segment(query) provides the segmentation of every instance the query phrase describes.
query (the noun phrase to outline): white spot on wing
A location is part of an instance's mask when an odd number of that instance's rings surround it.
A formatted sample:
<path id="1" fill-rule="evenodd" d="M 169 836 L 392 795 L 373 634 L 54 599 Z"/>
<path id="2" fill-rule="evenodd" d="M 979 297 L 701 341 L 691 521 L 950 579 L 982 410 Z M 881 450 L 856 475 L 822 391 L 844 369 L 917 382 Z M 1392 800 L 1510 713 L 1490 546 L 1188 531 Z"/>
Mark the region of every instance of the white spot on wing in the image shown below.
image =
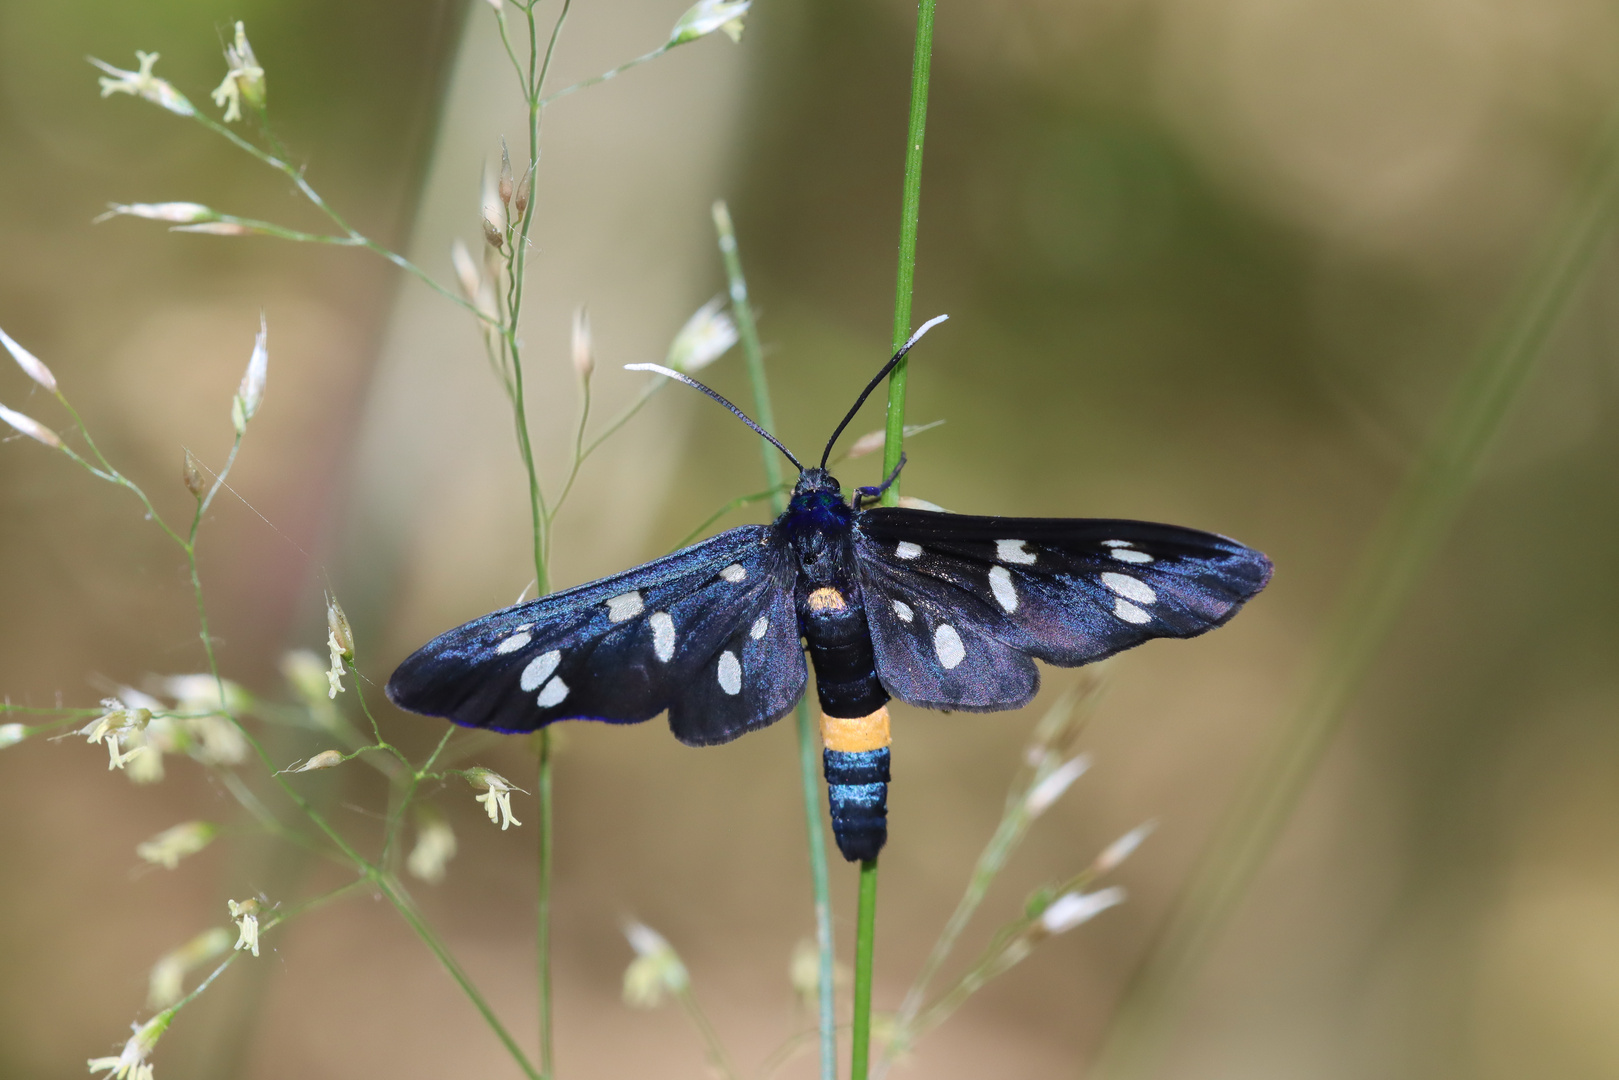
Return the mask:
<path id="1" fill-rule="evenodd" d="M 896 546 L 895 553 L 898 558 L 909 560 L 917 558 L 922 552 L 922 548 L 917 544 L 907 541 L 901 541 Z"/>
<path id="2" fill-rule="evenodd" d="M 909 623 L 913 620 L 914 613 L 912 608 L 904 602 L 899 600 L 893 600 L 892 605 L 894 612 L 903 622 Z"/>
<path id="3" fill-rule="evenodd" d="M 537 705 L 542 708 L 549 708 L 561 703 L 567 696 L 570 689 L 560 677 L 552 677 L 541 690 L 536 700 Z"/>
<path id="4" fill-rule="evenodd" d="M 1101 542 L 1102 546 L 1112 548 L 1127 548 L 1132 546 L 1132 542 L 1125 540 L 1112 539 Z"/>
<path id="5" fill-rule="evenodd" d="M 1151 621 L 1152 616 L 1141 608 L 1122 598 L 1118 598 L 1115 602 L 1113 614 L 1124 621 L 1136 624 L 1144 624 Z"/>
<path id="6" fill-rule="evenodd" d="M 674 655 L 676 637 L 672 617 L 666 611 L 653 613 L 649 620 L 653 635 L 653 644 L 655 655 L 660 662 L 668 663 Z"/>
<path id="7" fill-rule="evenodd" d="M 525 692 L 532 692 L 554 673 L 560 662 L 560 651 L 553 650 L 536 657 L 527 664 L 520 675 L 519 686 Z"/>
<path id="8" fill-rule="evenodd" d="M 1037 558 L 1036 554 L 1025 549 L 1026 541 L 1010 539 L 996 540 L 996 557 L 1000 562 L 1030 565 L 1035 563 Z"/>
<path id="9" fill-rule="evenodd" d="M 732 583 L 738 583 L 744 580 L 748 574 L 746 570 L 740 563 L 733 563 L 726 567 L 720 571 L 720 577 L 726 581 Z"/>
<path id="10" fill-rule="evenodd" d="M 1008 613 L 1016 612 L 1019 601 L 1010 572 L 1006 567 L 998 565 L 989 570 L 989 581 L 992 592 L 999 605 Z"/>
<path id="11" fill-rule="evenodd" d="M 1116 560 L 1128 563 L 1144 564 L 1153 562 L 1153 556 L 1143 551 L 1120 547 L 1110 551 L 1110 556 Z"/>
<path id="12" fill-rule="evenodd" d="M 721 654 L 717 667 L 717 676 L 720 687 L 728 695 L 734 696 L 740 693 L 741 687 L 741 665 L 735 653 L 728 650 Z"/>
<path id="13" fill-rule="evenodd" d="M 949 670 L 960 664 L 965 657 L 965 648 L 955 628 L 947 623 L 941 623 L 936 629 L 934 635 L 934 645 L 937 656 L 944 669 Z"/>
<path id="14" fill-rule="evenodd" d="M 625 621 L 640 614 L 644 608 L 642 596 L 639 591 L 633 590 L 624 594 L 609 598 L 606 602 L 608 610 L 610 621 L 616 623 Z"/>
<path id="15" fill-rule="evenodd" d="M 500 655 L 505 655 L 523 648 L 531 642 L 532 636 L 526 632 L 518 632 L 501 641 L 496 647 L 495 652 Z"/>
<path id="16" fill-rule="evenodd" d="M 750 637 L 754 640 L 761 640 L 769 629 L 769 618 L 765 615 L 761 615 L 752 625 L 750 629 Z"/>
<path id="17" fill-rule="evenodd" d="M 1156 593 L 1142 581 L 1129 575 L 1104 571 L 1100 576 L 1103 583 L 1116 594 L 1127 599 L 1145 604 L 1155 603 L 1157 599 Z"/>

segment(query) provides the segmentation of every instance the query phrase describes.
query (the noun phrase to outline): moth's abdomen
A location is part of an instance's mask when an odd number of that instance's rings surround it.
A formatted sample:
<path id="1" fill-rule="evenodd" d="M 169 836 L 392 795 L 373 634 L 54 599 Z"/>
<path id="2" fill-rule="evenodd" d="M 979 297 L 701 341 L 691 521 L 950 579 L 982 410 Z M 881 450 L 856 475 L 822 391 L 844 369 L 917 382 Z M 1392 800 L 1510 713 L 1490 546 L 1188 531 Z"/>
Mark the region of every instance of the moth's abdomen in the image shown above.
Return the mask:
<path id="1" fill-rule="evenodd" d="M 817 693 L 823 712 L 832 717 L 849 719 L 869 716 L 887 703 L 889 696 L 877 676 L 870 632 L 864 610 L 857 598 L 835 586 L 823 586 L 809 590 L 799 604 L 800 624 L 816 676 Z"/>
<path id="2" fill-rule="evenodd" d="M 835 838 L 842 855 L 851 862 L 875 859 L 887 840 L 886 797 L 890 773 L 890 733 L 887 706 L 880 706 L 870 715 L 857 718 L 841 718 L 823 714 L 822 723 L 824 773 L 828 784 L 830 814 Z"/>
<path id="3" fill-rule="evenodd" d="M 803 592 L 799 603 L 800 623 L 816 675 L 817 694 L 822 708 L 823 764 L 829 791 L 829 805 L 834 835 L 841 852 L 849 862 L 874 859 L 886 841 L 886 798 L 890 764 L 888 694 L 876 675 L 873 649 L 865 612 L 857 597 L 834 585 L 822 585 Z"/>

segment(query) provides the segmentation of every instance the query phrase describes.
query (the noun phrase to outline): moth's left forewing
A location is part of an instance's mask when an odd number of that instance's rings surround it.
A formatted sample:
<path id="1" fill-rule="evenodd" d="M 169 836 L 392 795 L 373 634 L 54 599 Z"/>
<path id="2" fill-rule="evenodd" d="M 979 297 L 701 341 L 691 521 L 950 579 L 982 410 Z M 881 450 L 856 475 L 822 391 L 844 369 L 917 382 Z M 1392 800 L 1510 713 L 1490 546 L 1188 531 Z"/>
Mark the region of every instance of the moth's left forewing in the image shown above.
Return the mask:
<path id="1" fill-rule="evenodd" d="M 402 663 L 388 683 L 388 696 L 401 708 L 501 731 L 529 731 L 561 719 L 593 719 L 624 724 L 645 721 L 668 709 L 676 735 L 688 743 L 722 742 L 774 720 L 788 709 L 777 697 L 801 690 L 806 677 L 796 634 L 783 654 L 780 635 L 749 637 L 759 618 L 779 605 L 784 553 L 763 526 L 738 528 L 630 571 L 496 612 L 444 633 Z M 732 664 L 751 681 L 769 667 L 759 653 L 766 645 L 777 649 L 770 659 L 779 678 L 771 694 L 731 679 Z"/>
<path id="2" fill-rule="evenodd" d="M 1224 623 L 1269 580 L 1270 563 L 1262 554 L 1221 536 L 1173 526 L 1123 520 L 988 518 L 884 508 L 864 512 L 857 525 L 857 550 L 864 561 L 885 566 L 889 573 L 923 578 L 977 601 L 991 633 L 1022 652 L 1062 667 L 1092 662 L 1155 637 L 1191 637 Z"/>

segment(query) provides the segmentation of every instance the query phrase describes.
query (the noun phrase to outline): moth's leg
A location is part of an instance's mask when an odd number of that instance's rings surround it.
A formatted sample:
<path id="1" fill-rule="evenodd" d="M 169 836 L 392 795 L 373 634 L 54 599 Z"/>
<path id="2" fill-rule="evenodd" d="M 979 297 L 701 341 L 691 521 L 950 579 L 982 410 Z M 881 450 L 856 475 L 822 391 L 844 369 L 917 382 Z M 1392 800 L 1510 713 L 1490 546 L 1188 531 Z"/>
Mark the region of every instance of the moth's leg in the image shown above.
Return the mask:
<path id="1" fill-rule="evenodd" d="M 879 487 L 863 486 L 856 489 L 854 501 L 856 511 L 864 508 L 863 502 L 877 503 L 896 480 L 907 461 L 906 455 L 902 452 L 900 460 L 893 470 Z"/>

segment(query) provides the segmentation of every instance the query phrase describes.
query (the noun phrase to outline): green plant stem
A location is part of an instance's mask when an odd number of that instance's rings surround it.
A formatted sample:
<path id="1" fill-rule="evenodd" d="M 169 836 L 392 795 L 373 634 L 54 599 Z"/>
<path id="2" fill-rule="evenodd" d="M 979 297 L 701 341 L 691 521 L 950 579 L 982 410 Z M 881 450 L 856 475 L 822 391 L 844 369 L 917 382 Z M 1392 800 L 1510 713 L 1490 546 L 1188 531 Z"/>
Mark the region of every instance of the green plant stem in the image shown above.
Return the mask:
<path id="1" fill-rule="evenodd" d="M 699 1005 L 691 988 L 689 985 L 676 993 L 677 999 L 705 1045 L 713 1068 L 723 1080 L 739 1080 L 739 1074 L 732 1063 L 718 1034 Z"/>
<path id="2" fill-rule="evenodd" d="M 374 880 L 378 888 L 432 952 L 470 1000 L 514 1060 L 530 1080 L 545 1080 L 541 1072 L 535 1068 L 496 1016 L 490 1006 L 459 964 L 417 911 L 397 881 L 390 875 L 378 873 Z"/>
<path id="3" fill-rule="evenodd" d="M 925 999 L 926 990 L 976 911 L 1007 860 L 1026 834 L 1032 819 L 1019 800 L 1017 805 L 1009 806 L 991 839 L 979 857 L 966 890 L 929 954 L 906 996 L 895 1019 L 895 1047 L 902 1048 L 908 1044 L 912 1035 L 912 1026 Z M 879 1076 L 886 1072 L 886 1065 L 894 1055 L 894 1048 L 887 1048 L 878 1066 Z"/>
<path id="4" fill-rule="evenodd" d="M 923 147 L 930 77 L 932 42 L 936 0 L 920 0 L 913 58 L 913 72 L 902 197 L 901 226 L 892 339 L 892 347 L 896 352 L 910 335 Z M 861 863 L 851 1057 L 851 1080 L 865 1080 L 868 1072 L 873 948 L 877 875 L 877 859 Z M 908 361 L 902 361 L 889 376 L 882 476 L 893 475 L 902 460 Z M 883 505 L 898 505 L 900 481 L 897 475 L 882 497 Z"/>
<path id="5" fill-rule="evenodd" d="M 395 807 L 386 820 L 382 855 L 378 859 L 379 864 L 388 867 L 388 853 L 394 849 L 394 842 L 422 781 L 428 777 L 457 729 L 452 726 L 447 726 L 434 750 L 420 768 L 413 769 L 410 778 Z"/>
<path id="6" fill-rule="evenodd" d="M 932 41 L 936 0 L 919 0 L 902 200 L 901 227 L 891 350 L 897 351 L 910 335 L 920 197 L 921 172 L 930 76 Z M 908 362 L 908 358 L 898 364 L 889 377 L 885 441 L 882 476 L 887 477 L 899 466 L 903 448 Z M 883 497 L 883 505 L 898 505 L 900 482 L 897 477 Z"/>
<path id="7" fill-rule="evenodd" d="M 490 316 L 478 310 L 475 304 L 441 285 L 422 269 L 404 257 L 373 241 L 356 230 L 306 181 L 302 169 L 290 164 L 283 150 L 279 156 L 265 151 L 226 126 L 198 110 L 192 114 L 192 119 L 263 163 L 286 175 L 306 198 L 344 233 L 344 238 L 324 237 L 314 234 L 304 234 L 264 223 L 222 215 L 220 220 L 232 220 L 262 228 L 268 233 L 290 239 L 304 239 L 316 242 L 335 243 L 366 248 L 420 280 L 432 290 L 469 311 L 482 321 L 488 321 Z M 279 144 L 270 132 L 266 121 L 263 126 L 267 136 L 279 149 Z"/>
<path id="8" fill-rule="evenodd" d="M 585 445 L 580 458 L 581 463 L 588 458 L 609 438 L 633 418 L 655 394 L 659 392 L 669 380 L 659 377 L 649 379 L 635 399 L 608 422 L 598 434 Z"/>
<path id="9" fill-rule="evenodd" d="M 612 79 L 628 70 L 656 59 L 670 50 L 674 44 L 670 42 L 666 42 L 657 48 L 605 72 L 578 82 L 541 99 L 541 106 L 545 107 L 559 99 L 590 87 Z"/>
<path id="10" fill-rule="evenodd" d="M 675 545 L 676 549 L 683 548 L 705 533 L 711 525 L 733 511 L 754 503 L 769 500 L 775 502 L 788 489 L 784 485 L 764 491 L 736 497 L 713 513 Z"/>
<path id="11" fill-rule="evenodd" d="M 862 861 L 860 868 L 854 988 L 853 1019 L 851 1041 L 851 1080 L 866 1080 L 868 1074 L 871 1014 L 871 986 L 878 862 L 875 858 Z"/>
<path id="12" fill-rule="evenodd" d="M 817 772 L 817 730 L 812 708 L 807 696 L 800 700 L 795 719 L 801 786 L 803 794 L 814 906 L 818 960 L 818 1018 L 822 1080 L 837 1080 L 835 1004 L 835 949 L 826 844 L 823 824 L 825 812 L 820 801 L 821 782 Z"/>
<path id="13" fill-rule="evenodd" d="M 529 238 L 537 207 L 537 171 L 540 149 L 541 96 L 572 1 L 563 0 L 541 60 L 539 49 L 540 37 L 532 2 L 522 6 L 528 32 L 529 53 L 526 71 L 519 66 L 519 77 L 523 78 L 528 112 L 528 151 L 525 178 L 529 194 L 517 229 L 506 229 L 510 290 L 503 330 L 503 349 L 511 356 L 511 396 L 520 449 L 528 478 L 537 594 L 549 593 L 548 554 L 549 516 L 542 494 L 529 431 L 518 328 L 524 296 Z M 551 975 L 551 916 L 553 807 L 552 760 L 550 734 L 542 729 L 536 737 L 537 763 L 536 798 L 538 806 L 536 878 L 536 965 L 540 1074 L 548 1080 L 553 1074 L 553 989 Z M 516 65 L 516 55 L 507 41 L 508 52 Z M 501 18 L 502 37 L 506 37 L 505 21 Z"/>
<path id="14" fill-rule="evenodd" d="M 576 428 L 572 460 L 569 473 L 561 490 L 546 519 L 546 547 L 550 547 L 550 528 L 574 487 L 585 458 L 585 440 L 592 402 L 591 376 L 588 371 L 581 379 L 581 404 L 580 415 Z"/>
<path id="15" fill-rule="evenodd" d="M 816 766 L 817 741 L 812 710 L 806 696 L 796 709 L 796 731 L 800 778 L 804 797 L 818 957 L 818 1019 L 822 1080 L 836 1080 L 836 1034 L 834 989 L 834 955 L 829 877 Z M 753 394 L 756 418 L 763 428 L 774 433 L 775 422 L 762 351 L 733 226 L 726 203 L 722 200 L 713 203 L 712 214 L 728 279 L 729 293 L 743 348 Z M 761 438 L 762 465 L 770 488 L 767 494 L 777 515 L 785 511 L 787 485 L 776 448 Z M 721 514 L 742 503 L 734 500 Z"/>
<path id="16" fill-rule="evenodd" d="M 1037 926 L 1044 909 L 1038 914 L 1024 913 L 1004 924 L 993 934 L 989 943 L 969 968 L 932 1004 L 911 1021 L 905 1034 L 912 1040 L 938 1026 L 990 980 L 1009 970 L 1028 956 L 1036 944 L 1051 935 Z M 1084 892 L 1098 878 L 1099 872 L 1094 865 L 1045 890 L 1052 899 L 1071 892 Z"/>
<path id="17" fill-rule="evenodd" d="M 226 461 L 205 496 L 199 497 L 189 533 L 183 538 L 162 520 L 142 489 L 113 468 L 96 446 L 76 414 L 60 394 L 82 436 L 105 470 L 98 470 L 64 445 L 62 451 L 100 477 L 133 491 L 147 509 L 148 516 L 181 547 L 186 556 L 204 651 L 220 702 L 220 714 L 228 718 L 283 793 L 354 867 L 363 879 L 375 882 L 432 950 L 474 1004 L 526 1074 L 539 1080 L 537 1073 L 435 933 L 412 909 L 397 883 L 361 855 L 278 769 L 265 747 L 230 707 L 211 639 L 196 555 L 197 536 L 206 510 L 225 483 L 242 441 L 239 434 Z M 273 815 L 260 819 L 274 821 Z"/>
<path id="18" fill-rule="evenodd" d="M 293 918 L 327 904 L 363 887 L 367 882 L 362 879 L 341 886 L 328 892 L 276 911 L 270 918 L 260 924 L 259 931 L 261 938 Z M 215 967 L 197 986 L 165 1010 L 172 1017 L 199 997 L 215 983 L 233 963 L 244 955 L 241 951 L 234 950 Z"/>
<path id="19" fill-rule="evenodd" d="M 503 326 L 504 348 L 510 357 L 510 394 L 517 437 L 529 487 L 533 552 L 537 592 L 542 595 L 549 592 L 547 552 L 544 545 L 546 509 L 538 475 L 526 411 L 526 398 L 519 329 L 526 278 L 528 239 L 538 203 L 533 189 L 539 154 L 540 109 L 537 89 L 545 74 L 538 58 L 539 35 L 531 4 L 523 8 L 529 36 L 529 56 L 526 72 L 519 72 L 524 79 L 528 114 L 528 139 L 527 172 L 531 192 L 516 229 L 506 228 L 506 255 L 509 293 Z M 565 0 L 545 56 L 547 68 L 569 6 Z"/>
<path id="20" fill-rule="evenodd" d="M 1610 235 L 1619 212 L 1619 118 L 1609 125 L 1564 214 L 1460 379 L 1428 442 L 1402 481 L 1364 551 L 1358 568 L 1341 595 L 1305 690 L 1224 817 L 1214 839 L 1120 1003 L 1092 1075 L 1117 1080 L 1148 1075 L 1166 1033 L 1197 972 L 1283 830 L 1356 692 L 1367 677 L 1412 593 L 1449 532 L 1489 448 L 1551 334 Z"/>
<path id="21" fill-rule="evenodd" d="M 1085 680 L 1084 692 L 1068 691 L 1061 694 L 1036 729 L 1024 753 L 1024 762 L 1010 783 L 1000 822 L 978 858 L 964 893 L 905 996 L 893 1022 L 893 1036 L 880 1057 L 875 1076 L 884 1077 L 896 1058 L 907 1050 L 923 1028 L 916 1023 L 930 985 L 985 898 L 987 892 L 1027 834 L 1036 816 L 1029 811 L 1029 795 L 1066 760 L 1096 700 L 1101 682 L 1094 675 Z"/>
<path id="22" fill-rule="evenodd" d="M 487 1002 L 443 943 L 415 910 L 397 880 L 364 858 L 286 778 L 275 771 L 275 766 L 261 742 L 231 713 L 225 712 L 284 793 L 304 814 L 349 860 L 365 880 L 372 881 L 435 955 L 445 969 L 457 983 L 522 1070 L 533 1080 L 541 1080 L 540 1076 L 495 1015 Z"/>
<path id="23" fill-rule="evenodd" d="M 743 349 L 754 400 L 756 418 L 761 428 L 775 434 L 775 420 L 762 351 L 732 222 L 726 203 L 720 199 L 712 204 L 711 210 L 728 279 L 729 295 Z M 762 437 L 759 443 L 766 480 L 773 490 L 783 488 L 784 479 L 778 450 Z M 784 512 L 786 504 L 783 495 L 775 494 L 771 500 L 776 513 Z"/>
<path id="24" fill-rule="evenodd" d="M 536 797 L 540 810 L 537 824 L 536 975 L 539 1000 L 540 1068 L 543 1077 L 549 1078 L 554 1075 L 553 988 L 551 965 L 551 888 L 554 854 L 552 809 L 553 759 L 551 733 L 543 727 L 536 735 L 537 757 Z"/>

